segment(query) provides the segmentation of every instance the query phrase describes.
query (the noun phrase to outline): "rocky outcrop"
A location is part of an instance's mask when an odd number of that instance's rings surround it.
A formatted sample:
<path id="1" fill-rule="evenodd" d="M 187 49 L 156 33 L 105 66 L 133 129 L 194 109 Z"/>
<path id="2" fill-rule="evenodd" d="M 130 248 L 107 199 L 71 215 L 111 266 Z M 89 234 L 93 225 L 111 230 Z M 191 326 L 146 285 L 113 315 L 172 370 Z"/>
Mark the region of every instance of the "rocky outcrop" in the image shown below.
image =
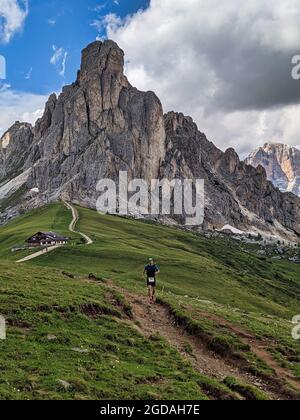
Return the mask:
<path id="1" fill-rule="evenodd" d="M 260 165 L 264 167 L 266 171 L 268 179 L 277 187 L 282 191 L 287 192 L 291 192 L 299 196 L 300 196 L 300 152 L 297 148 L 282 144 L 276 143 L 266 143 L 264 146 L 251 153 L 246 160 L 247 163 L 256 167 Z"/>
<path id="2" fill-rule="evenodd" d="M 60 96 L 51 95 L 45 107 L 44 115 L 36 124 L 34 128 L 27 124 L 16 123 L 2 138 L 0 152 L 0 200 L 24 183 L 27 192 L 22 198 L 22 202 L 16 203 L 12 210 L 2 212 L 2 222 L 7 220 L 8 214 L 15 215 L 19 209 L 25 210 L 61 198 L 94 208 L 97 199 L 96 184 L 102 178 L 117 179 L 120 170 L 128 171 L 129 178 L 142 178 L 148 180 L 166 177 L 170 179 L 178 178 L 205 179 L 205 227 L 222 227 L 229 224 L 240 229 L 256 229 L 295 237 L 300 231 L 300 200 L 291 194 L 283 194 L 268 181 L 265 170 L 261 167 L 255 168 L 241 161 L 233 148 L 224 153 L 218 149 L 200 132 L 191 118 L 174 112 L 164 115 L 161 103 L 153 92 L 142 92 L 131 86 L 124 74 L 124 52 L 112 41 L 96 41 L 83 50 L 81 67 L 74 84 L 64 87 Z"/>
<path id="3" fill-rule="evenodd" d="M 268 181 L 265 169 L 261 165 L 256 168 L 241 161 L 234 149 L 229 149 L 224 153 L 207 140 L 204 134 L 200 133 L 191 118 L 183 116 L 183 114 L 169 113 L 165 118 L 167 142 L 167 153 L 164 171 L 169 177 L 200 178 L 205 180 L 206 201 L 205 206 L 205 226 L 218 228 L 228 224 L 243 230 L 266 231 L 271 233 L 284 235 L 285 227 L 292 232 L 300 233 L 300 200 L 292 194 L 283 194 Z"/>
<path id="4" fill-rule="evenodd" d="M 33 142 L 33 129 L 30 124 L 17 122 L 3 135 L 0 141 L 0 180 L 13 178 L 22 172 Z"/>
<path id="5" fill-rule="evenodd" d="M 120 169 L 128 171 L 131 177 L 154 178 L 158 176 L 160 164 L 165 155 L 165 136 L 162 106 L 155 94 L 151 92 L 143 93 L 131 87 L 123 73 L 124 61 L 123 51 L 111 40 L 104 43 L 96 42 L 88 46 L 82 53 L 82 64 L 75 83 L 64 88 L 62 94 L 57 98 L 52 95 L 47 103 L 44 115 L 36 124 L 35 135 L 38 150 L 31 157 L 31 162 L 34 166 L 29 184 L 30 188 L 37 187 L 41 191 L 47 192 L 48 196 L 57 197 L 63 193 L 66 198 L 88 204 L 95 201 L 95 191 L 97 180 L 107 177 L 116 178 Z"/>

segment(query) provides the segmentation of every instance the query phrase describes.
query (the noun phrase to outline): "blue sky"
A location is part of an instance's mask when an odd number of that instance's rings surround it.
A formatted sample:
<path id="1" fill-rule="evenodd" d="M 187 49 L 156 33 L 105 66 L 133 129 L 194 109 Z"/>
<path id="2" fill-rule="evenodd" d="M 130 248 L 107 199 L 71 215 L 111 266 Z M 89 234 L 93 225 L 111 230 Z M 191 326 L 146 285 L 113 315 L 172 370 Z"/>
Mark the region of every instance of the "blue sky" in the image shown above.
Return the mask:
<path id="1" fill-rule="evenodd" d="M 101 29 L 92 23 L 98 21 L 107 14 L 114 13 L 121 17 L 131 14 L 142 8 L 147 7 L 148 0 L 101 0 L 30 0 L 28 15 L 21 29 L 14 34 L 9 43 L 0 43 L 0 54 L 6 57 L 7 65 L 7 83 L 16 91 L 30 92 L 34 94 L 46 95 L 53 91 L 59 91 L 61 86 L 74 81 L 80 64 L 80 52 L 89 43 L 96 39 L 97 35 L 105 37 L 105 29 Z M 18 5 L 22 6 L 21 0 Z"/>

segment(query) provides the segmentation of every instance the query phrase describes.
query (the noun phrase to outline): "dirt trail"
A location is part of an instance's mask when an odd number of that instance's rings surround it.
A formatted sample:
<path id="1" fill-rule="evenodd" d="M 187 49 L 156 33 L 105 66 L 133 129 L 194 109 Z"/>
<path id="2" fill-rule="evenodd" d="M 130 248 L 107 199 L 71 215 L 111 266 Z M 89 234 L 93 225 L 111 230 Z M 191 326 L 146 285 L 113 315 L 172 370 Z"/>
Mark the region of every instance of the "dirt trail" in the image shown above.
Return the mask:
<path id="1" fill-rule="evenodd" d="M 63 201 L 66 207 L 72 211 L 72 216 L 73 218 L 69 226 L 69 231 L 73 233 L 77 233 L 83 237 L 86 243 L 86 245 L 90 245 L 93 244 L 93 240 L 85 234 L 76 230 L 76 225 L 79 219 L 79 215 L 77 209 L 69 203 L 65 201 Z"/>
<path id="2" fill-rule="evenodd" d="M 51 246 L 28 256 L 15 262 L 17 263 L 21 263 L 32 260 L 33 259 L 38 258 L 38 257 L 46 254 L 56 249 L 57 249 L 63 245 L 54 245 L 56 246 Z"/>
<path id="3" fill-rule="evenodd" d="M 170 314 L 167 308 L 159 304 L 149 305 L 148 299 L 133 294 L 124 289 L 120 289 L 110 282 L 109 286 L 117 290 L 123 294 L 132 307 L 133 311 L 134 320 L 138 322 L 138 328 L 141 333 L 147 337 L 158 333 L 163 337 L 187 359 L 190 361 L 196 371 L 209 377 L 222 381 L 228 376 L 233 376 L 239 379 L 243 382 L 253 385 L 261 389 L 269 395 L 271 399 L 277 400 L 283 398 L 281 393 L 270 390 L 270 386 L 262 380 L 239 369 L 239 367 L 208 350 L 203 342 L 198 338 L 190 335 L 182 328 L 178 326 Z M 256 353 L 262 360 L 266 359 L 265 355 L 261 350 Z M 255 345 L 254 351 L 259 350 Z M 251 336 L 245 333 L 249 337 L 249 341 Z M 192 351 L 187 350 L 189 347 Z M 278 373 L 280 376 L 280 369 Z"/>
<path id="4" fill-rule="evenodd" d="M 195 338 L 191 336 L 181 329 L 177 327 L 174 321 L 171 317 L 167 308 L 157 304 L 152 306 L 149 305 L 147 300 L 127 294 L 125 296 L 132 306 L 135 319 L 139 321 L 139 329 L 148 337 L 154 334 L 158 333 L 165 338 L 181 353 L 186 357 L 190 359 L 198 371 L 206 375 L 220 379 L 224 379 L 227 375 L 238 375 L 238 369 L 227 365 L 221 360 L 207 351 L 204 345 Z M 188 343 L 192 349 L 192 356 L 186 349 Z"/>
<path id="5" fill-rule="evenodd" d="M 230 330 L 237 335 L 240 339 L 242 341 L 250 346 L 252 352 L 254 353 L 270 367 L 273 369 L 278 377 L 285 380 L 289 384 L 298 391 L 300 391 L 300 383 L 297 379 L 291 372 L 279 365 L 269 352 L 268 349 L 272 344 L 272 340 L 264 339 L 260 340 L 252 336 L 251 334 L 240 327 L 232 324 L 228 321 L 220 317 L 204 312 L 200 313 L 205 317 L 217 323 L 221 326 L 223 326 Z"/>
<path id="6" fill-rule="evenodd" d="M 83 237 L 86 243 L 86 245 L 90 245 L 93 244 L 93 240 L 85 234 L 76 230 L 76 225 L 79 219 L 79 215 L 77 209 L 67 202 L 63 201 L 66 207 L 72 211 L 72 220 L 69 226 L 69 231 L 75 233 L 77 233 Z M 39 257 L 60 247 L 62 246 L 60 245 L 54 245 L 56 246 L 51 246 L 35 253 L 17 261 L 15 262 L 18 263 L 22 263 Z"/>

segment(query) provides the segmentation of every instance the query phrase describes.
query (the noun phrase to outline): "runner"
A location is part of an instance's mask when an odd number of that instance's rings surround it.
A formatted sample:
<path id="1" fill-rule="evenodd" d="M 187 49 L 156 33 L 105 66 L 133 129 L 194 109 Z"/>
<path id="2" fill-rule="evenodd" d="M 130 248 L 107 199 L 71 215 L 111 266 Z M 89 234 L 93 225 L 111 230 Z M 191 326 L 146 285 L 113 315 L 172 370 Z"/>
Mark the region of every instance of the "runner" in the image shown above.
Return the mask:
<path id="1" fill-rule="evenodd" d="M 143 276 L 146 274 L 147 276 L 147 283 L 149 299 L 149 303 L 151 304 L 155 303 L 156 285 L 156 276 L 160 273 L 160 269 L 159 268 L 154 262 L 153 258 L 150 258 L 149 261 L 148 265 L 145 266 Z"/>

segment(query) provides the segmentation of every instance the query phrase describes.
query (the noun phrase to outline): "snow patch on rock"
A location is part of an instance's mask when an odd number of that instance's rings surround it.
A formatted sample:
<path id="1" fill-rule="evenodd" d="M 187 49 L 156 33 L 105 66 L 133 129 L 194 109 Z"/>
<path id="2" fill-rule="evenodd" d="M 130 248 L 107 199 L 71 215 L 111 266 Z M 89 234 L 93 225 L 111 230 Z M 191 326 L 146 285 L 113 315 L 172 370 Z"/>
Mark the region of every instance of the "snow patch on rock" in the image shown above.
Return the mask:
<path id="1" fill-rule="evenodd" d="M 26 183 L 28 179 L 31 172 L 31 169 L 27 170 L 17 177 L 11 180 L 4 185 L 0 187 L 0 200 L 10 196 L 11 195 L 17 191 L 20 187 Z"/>

